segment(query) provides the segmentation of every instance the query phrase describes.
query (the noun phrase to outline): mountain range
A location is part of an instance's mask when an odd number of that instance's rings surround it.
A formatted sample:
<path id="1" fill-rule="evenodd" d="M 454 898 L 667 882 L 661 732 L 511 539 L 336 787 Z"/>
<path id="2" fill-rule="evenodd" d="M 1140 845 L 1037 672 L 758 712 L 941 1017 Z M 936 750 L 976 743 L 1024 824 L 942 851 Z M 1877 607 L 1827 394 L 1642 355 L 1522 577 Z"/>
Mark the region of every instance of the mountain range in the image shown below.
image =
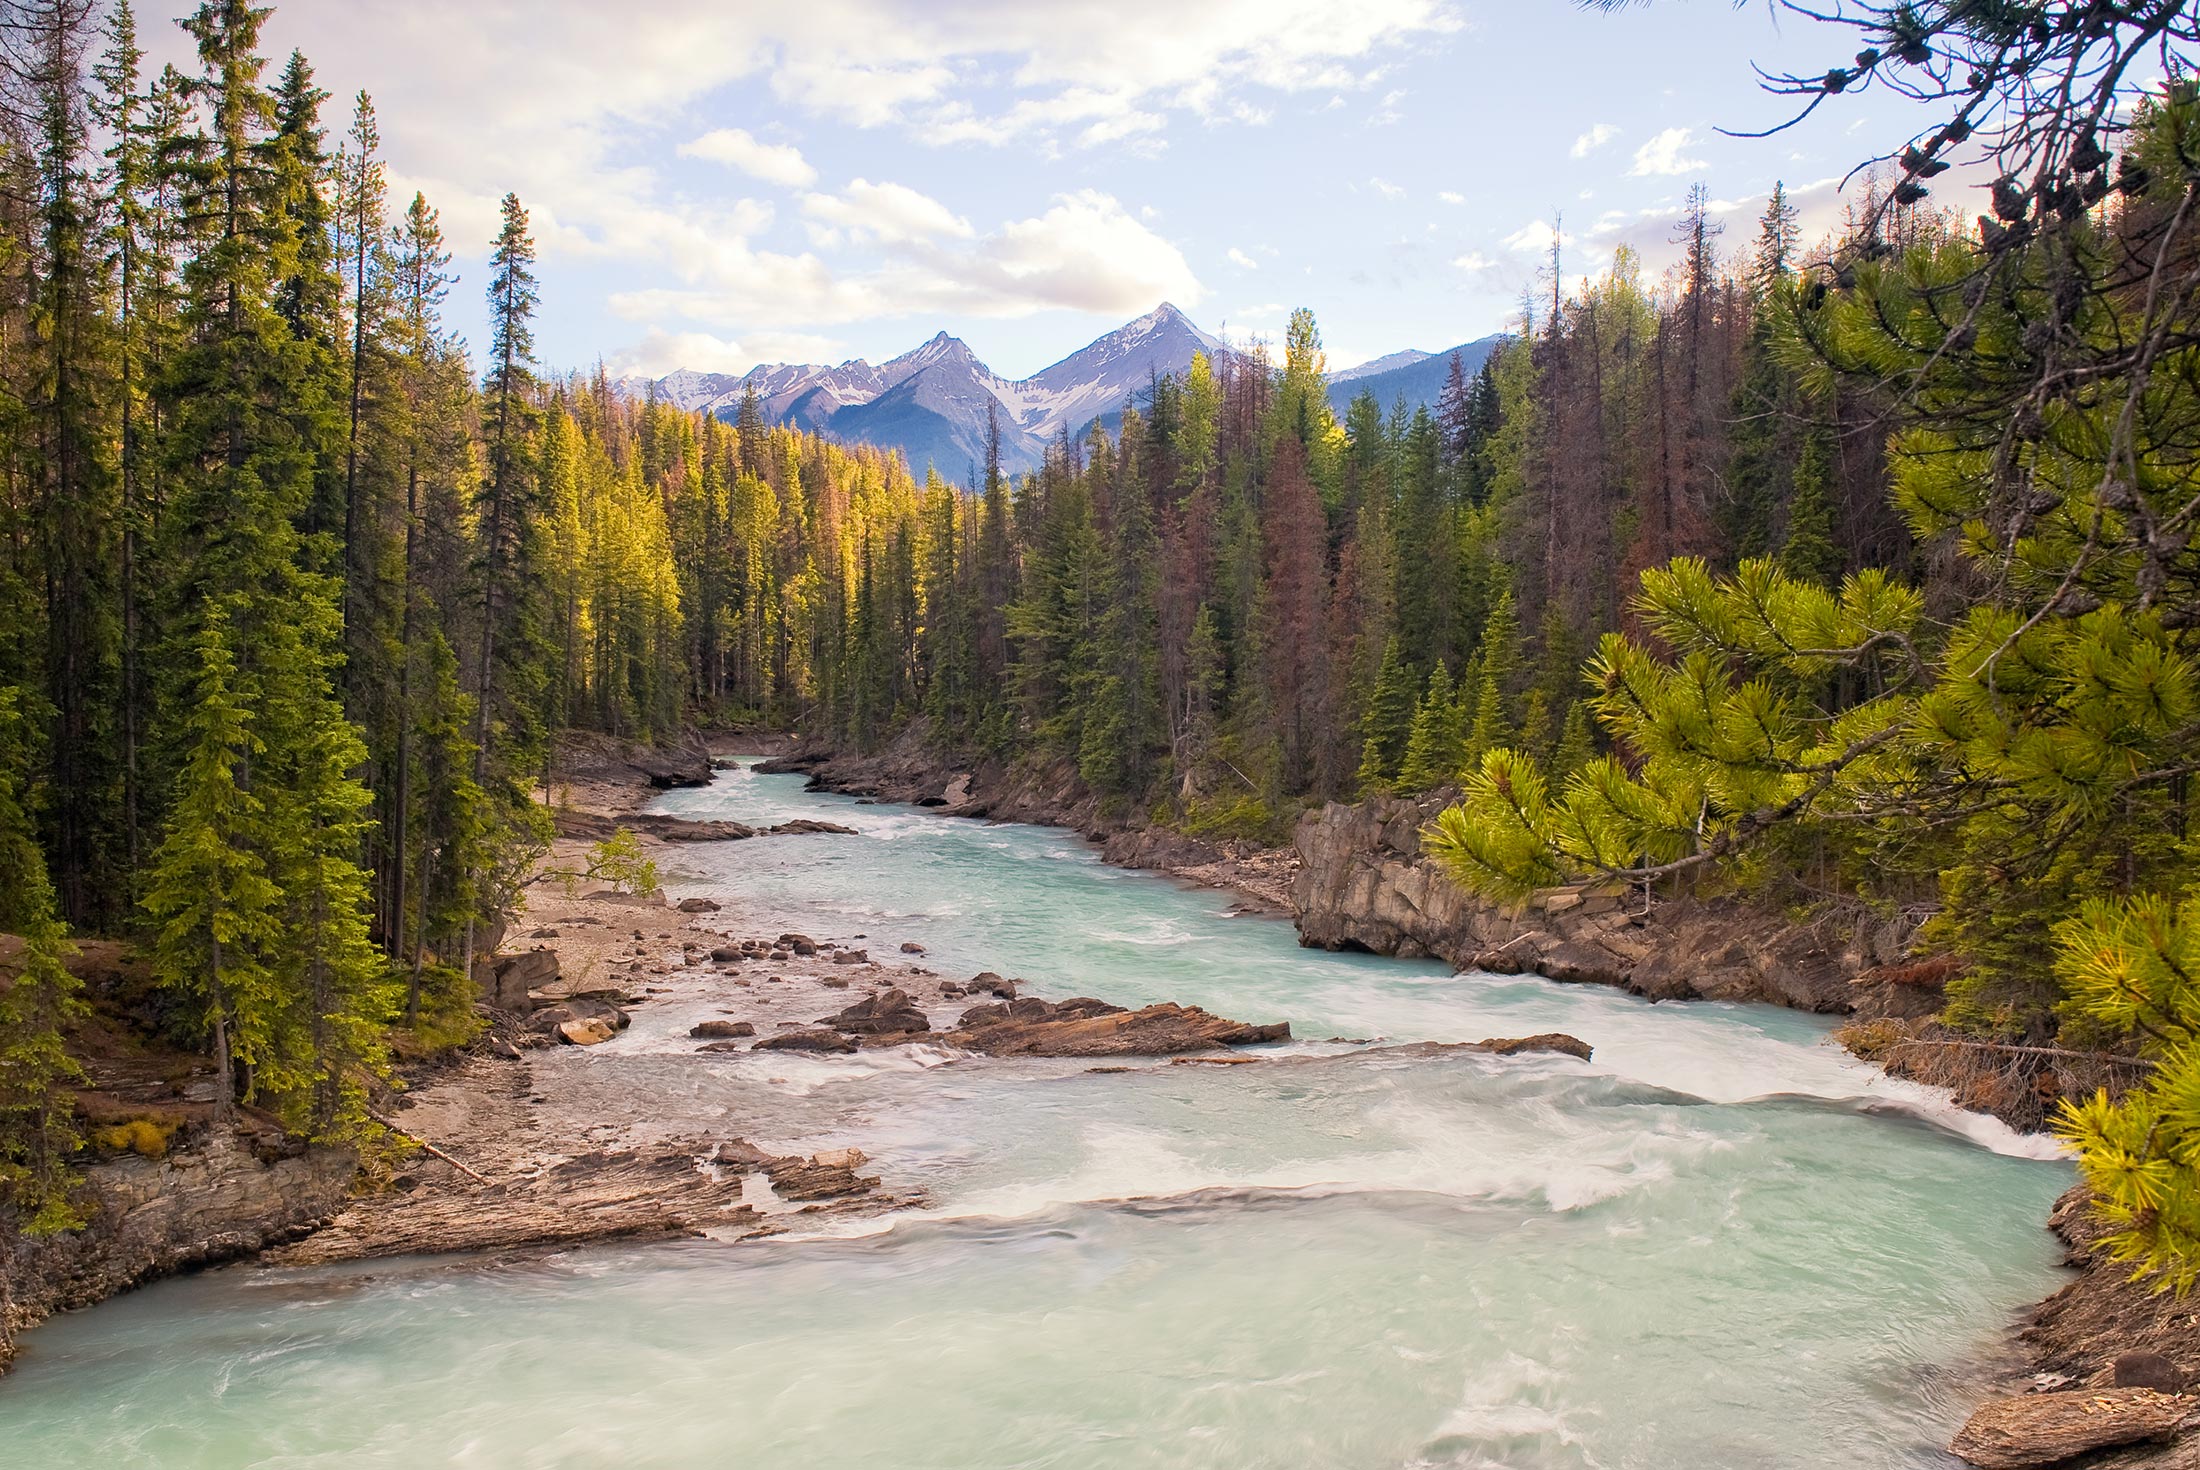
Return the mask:
<path id="1" fill-rule="evenodd" d="M 767 418 L 849 441 L 899 449 L 919 473 L 928 463 L 950 479 L 965 478 L 984 458 L 989 403 L 999 415 L 1004 469 L 1014 474 L 1036 468 L 1059 433 L 1080 438 L 1096 420 L 1110 420 L 1156 376 L 1183 372 L 1197 352 L 1215 353 L 1225 346 L 1172 305 L 1165 303 L 1029 377 L 1010 381 L 993 372 L 959 339 L 941 332 L 918 348 L 877 365 L 855 358 L 837 365 L 767 364 L 736 376 L 678 369 L 652 384 L 659 399 L 731 420 L 752 387 Z M 1455 351 L 1471 375 L 1502 337 L 1493 335 L 1440 353 L 1403 350 L 1332 375 L 1330 398 L 1339 411 L 1361 391 L 1373 391 L 1386 408 L 1402 395 L 1409 407 L 1436 402 Z"/>

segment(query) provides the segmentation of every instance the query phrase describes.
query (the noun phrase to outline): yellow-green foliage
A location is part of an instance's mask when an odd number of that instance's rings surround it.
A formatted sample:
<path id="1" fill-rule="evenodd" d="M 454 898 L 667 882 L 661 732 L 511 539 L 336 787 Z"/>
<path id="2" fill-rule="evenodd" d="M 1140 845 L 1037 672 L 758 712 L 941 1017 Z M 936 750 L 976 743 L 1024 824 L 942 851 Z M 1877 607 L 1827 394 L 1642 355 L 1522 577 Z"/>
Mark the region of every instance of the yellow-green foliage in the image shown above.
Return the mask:
<path id="1" fill-rule="evenodd" d="M 2075 1105 L 2062 1120 L 2122 1259 L 2179 1292 L 2200 1282 L 2200 982 L 2200 835 L 2186 796 L 2200 728 L 2200 552 L 2187 534 L 2200 474 L 2200 299 L 2183 286 L 2143 290 L 2152 263 L 2192 248 L 2162 231 L 2190 213 L 2200 157 L 2200 91 L 2179 83 L 2143 112 L 2131 140 L 2153 192 L 2090 214 L 2068 209 L 2044 240 L 2031 224 L 1993 249 L 1946 234 L 1897 255 L 1863 255 L 1783 301 L 1785 345 L 1820 394 L 1844 380 L 1899 385 L 1909 423 L 1888 445 L 1892 492 L 1921 543 L 1962 551 L 1968 601 L 1929 618 L 1924 595 L 1881 571 L 1859 571 L 1831 590 L 1766 559 L 1726 577 L 1689 558 L 1644 573 L 1636 609 L 1661 646 L 1608 634 L 1589 668 L 1595 711 L 1621 754 L 1590 762 L 1553 792 L 1532 759 L 1493 750 L 1431 832 L 1430 849 L 1465 886 L 1501 897 L 1590 874 L 1650 876 L 1776 852 L 1775 835 L 1795 828 L 1846 860 L 1853 888 L 1893 874 L 1937 884 L 1942 908 L 1925 935 L 1964 959 L 1942 1020 L 2015 1040 L 2134 1047 L 2155 1066 L 2143 1087 Z"/>
<path id="2" fill-rule="evenodd" d="M 91 1141 L 96 1148 L 112 1154 L 133 1153 L 144 1158 L 156 1160 L 166 1157 L 176 1133 L 184 1126 L 182 1116 L 168 1113 L 155 1113 L 132 1118 L 93 1130 Z"/>
<path id="3" fill-rule="evenodd" d="M 590 875 L 604 879 L 617 891 L 641 894 L 653 893 L 659 888 L 659 873 L 654 861 L 646 857 L 634 833 L 622 827 L 595 847 L 591 856 Z"/>

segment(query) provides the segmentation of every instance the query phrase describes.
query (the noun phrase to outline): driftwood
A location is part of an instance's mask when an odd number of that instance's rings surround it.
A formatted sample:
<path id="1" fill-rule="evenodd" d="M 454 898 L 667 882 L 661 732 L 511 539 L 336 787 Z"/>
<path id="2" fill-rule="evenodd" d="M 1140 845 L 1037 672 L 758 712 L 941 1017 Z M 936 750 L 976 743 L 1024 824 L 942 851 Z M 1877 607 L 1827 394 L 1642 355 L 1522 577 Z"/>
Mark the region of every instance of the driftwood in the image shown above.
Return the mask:
<path id="1" fill-rule="evenodd" d="M 431 1155 L 483 1185 L 491 1185 L 491 1181 L 443 1150 L 421 1138 L 408 1132 L 378 1113 L 368 1110 L 367 1116 L 399 1137 L 419 1147 Z"/>
<path id="2" fill-rule="evenodd" d="M 2055 1465 L 2092 1450 L 2171 1438 L 2200 1410 L 2200 1401 L 2188 1395 L 2166 1394 L 2143 1388 L 2109 1388 L 2061 1391 L 1990 1400 L 1974 1413 L 1950 1446 L 1951 1453 L 1984 1470 L 2024 1470 Z"/>

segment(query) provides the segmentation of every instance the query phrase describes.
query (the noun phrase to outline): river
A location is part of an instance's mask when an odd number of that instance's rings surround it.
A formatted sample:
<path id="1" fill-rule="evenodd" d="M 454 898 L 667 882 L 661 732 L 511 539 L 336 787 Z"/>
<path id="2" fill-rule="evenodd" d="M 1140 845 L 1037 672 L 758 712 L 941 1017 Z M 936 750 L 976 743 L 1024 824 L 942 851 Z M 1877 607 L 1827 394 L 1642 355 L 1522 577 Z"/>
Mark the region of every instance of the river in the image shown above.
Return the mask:
<path id="1" fill-rule="evenodd" d="M 1287 923 L 1230 915 L 1228 897 L 1105 866 L 1076 837 L 821 796 L 744 768 L 654 809 L 757 823 L 823 815 L 859 836 L 772 839 L 675 850 L 667 887 L 720 900 L 730 927 L 924 945 L 941 974 L 999 970 L 1044 996 L 1195 1003 L 1247 1021 L 1290 1020 L 1299 1039 L 1260 1066 L 961 1060 L 922 1046 L 843 1057 L 696 1053 L 684 1032 L 709 1006 L 648 1005 L 617 1044 L 538 1055 L 538 1090 L 568 1089 L 670 1134 L 738 1133 L 769 1148 L 861 1146 L 890 1188 L 924 1191 L 925 1207 L 765 1241 L 584 1249 L 519 1261 L 423 1260 L 315 1270 L 230 1269 L 165 1283 L 40 1327 L 0 1396 L 0 1464 L 9 1467 L 854 1467 L 1367 1470 L 1389 1467 L 1640 1467 L 1645 1470 L 1936 1466 L 1975 1385 L 1962 1368 L 2000 1350 L 2012 1313 L 2060 1281 L 2044 1213 L 2072 1175 L 2045 1147 L 1847 1059 L 1821 1019 L 1761 1006 L 1647 1003 L 1614 991 L 1299 948 Z M 1580 1035 L 1596 1059 L 1367 1052 L 1327 1038 L 1455 1042 L 1549 1030 Z"/>

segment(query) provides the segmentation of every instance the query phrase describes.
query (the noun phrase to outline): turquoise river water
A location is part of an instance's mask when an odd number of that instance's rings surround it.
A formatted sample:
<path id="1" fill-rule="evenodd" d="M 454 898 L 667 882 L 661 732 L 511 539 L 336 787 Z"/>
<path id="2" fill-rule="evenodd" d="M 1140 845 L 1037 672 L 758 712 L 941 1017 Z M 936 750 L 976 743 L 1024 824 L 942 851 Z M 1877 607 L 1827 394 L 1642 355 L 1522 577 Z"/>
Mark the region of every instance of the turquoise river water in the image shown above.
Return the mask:
<path id="1" fill-rule="evenodd" d="M 541 1054 L 542 1083 L 673 1134 L 739 1134 L 766 1146 L 859 1144 L 889 1185 L 925 1191 L 926 1207 L 765 1241 L 583 1249 L 525 1261 L 421 1260 L 322 1270 L 235 1268 L 166 1283 L 42 1326 L 0 1393 L 0 1467 L 930 1467 L 971 1470 L 1643 1467 L 1647 1470 L 1933 1466 L 1968 1405 L 1965 1367 L 2001 1351 L 2013 1312 L 2058 1284 L 2045 1210 L 2071 1176 L 2049 1149 L 1846 1059 L 1818 1019 L 1770 1008 L 1646 1003 L 1616 992 L 1301 949 L 1286 922 L 1229 916 L 1227 896 L 1105 866 L 1075 837 L 803 793 L 800 780 L 736 770 L 657 809 L 760 821 L 823 815 L 859 828 L 857 837 L 763 840 L 679 850 L 671 891 L 720 899 L 730 929 L 922 941 L 940 974 L 1020 974 L 1038 995 L 1194 1002 L 1242 1020 L 1290 1019 L 1298 1038 L 1267 1065 L 1091 1072 L 1089 1062 L 953 1059 L 924 1046 L 844 1057 L 697 1055 L 683 1033 L 712 1006 L 650 1005 L 616 1045 Z M 1353 1053 L 1330 1037 L 1452 1042 L 1546 1030 L 1590 1040 L 1596 1060 Z"/>

